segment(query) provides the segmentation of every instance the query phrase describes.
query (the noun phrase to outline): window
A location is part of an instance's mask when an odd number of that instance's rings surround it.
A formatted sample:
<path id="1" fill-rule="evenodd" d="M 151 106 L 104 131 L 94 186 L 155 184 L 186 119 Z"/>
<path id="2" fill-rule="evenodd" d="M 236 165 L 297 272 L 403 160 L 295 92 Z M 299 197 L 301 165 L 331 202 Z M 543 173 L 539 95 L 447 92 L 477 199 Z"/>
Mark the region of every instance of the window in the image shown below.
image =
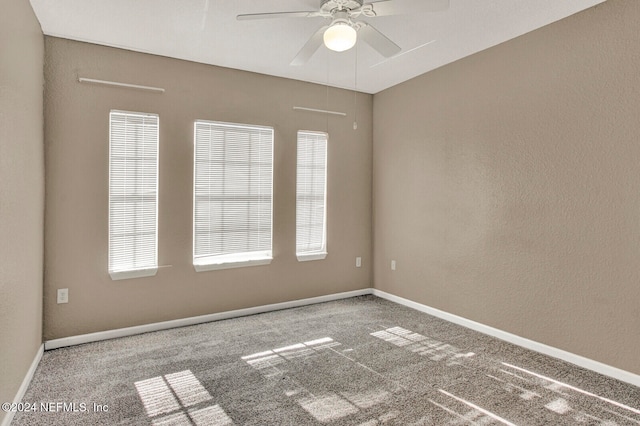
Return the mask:
<path id="1" fill-rule="evenodd" d="M 323 259 L 327 256 L 326 237 L 326 193 L 327 165 L 327 133 L 299 131 L 297 143 L 297 179 L 296 202 L 296 254 L 299 261 L 316 260 Z"/>
<path id="2" fill-rule="evenodd" d="M 110 111 L 109 192 L 109 242 L 108 267 L 109 273 L 113 280 L 156 275 L 157 269 L 157 221 L 159 120 L 158 115 L 151 114 Z"/>
<path id="3" fill-rule="evenodd" d="M 272 187 L 273 153 L 273 128 L 197 120 L 194 126 L 194 211 L 193 261 L 195 269 L 199 271 L 266 264 L 270 263 L 272 258 Z"/>

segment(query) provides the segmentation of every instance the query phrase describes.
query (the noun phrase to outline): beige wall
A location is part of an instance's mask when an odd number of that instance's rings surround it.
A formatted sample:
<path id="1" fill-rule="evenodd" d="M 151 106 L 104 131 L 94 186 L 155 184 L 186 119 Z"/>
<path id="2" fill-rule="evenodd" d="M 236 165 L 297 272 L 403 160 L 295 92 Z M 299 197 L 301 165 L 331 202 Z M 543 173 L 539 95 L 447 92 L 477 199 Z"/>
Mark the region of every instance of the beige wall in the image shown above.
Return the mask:
<path id="1" fill-rule="evenodd" d="M 611 0 L 607 3 L 374 95 L 374 284 L 376 288 L 543 343 L 639 374 L 640 356 L 640 164 L 640 1 Z M 397 271 L 390 271 L 390 260 L 397 259 Z"/>
<path id="2" fill-rule="evenodd" d="M 43 98 L 43 58 L 44 46 L 42 32 L 28 1 L 3 1 L 1 3 L 0 24 L 0 402 L 13 400 L 41 344 L 42 312 L 44 191 Z M 0 412 L 0 423 L 5 414 Z"/>
<path id="3" fill-rule="evenodd" d="M 291 110 L 296 105 L 353 112 L 353 92 L 331 89 L 327 98 L 326 88 L 322 86 L 60 39 L 45 37 L 46 204 L 45 340 L 92 332 L 299 299 L 364 288 L 371 286 L 372 96 L 359 95 L 358 131 L 352 130 L 353 117 L 330 117 Z M 273 126 L 275 130 L 274 161 L 274 259 L 271 265 L 195 273 L 192 264 L 192 206 L 193 120 L 204 119 Z M 107 272 L 108 188 L 108 116 L 111 109 L 156 113 L 160 115 L 159 186 L 159 264 L 173 267 L 160 269 L 155 277 L 112 282 Z M 295 254 L 295 208 L 296 134 L 299 129 L 326 131 L 330 134 L 328 168 L 328 257 L 323 261 L 297 262 Z M 80 84 L 76 78 L 82 77 L 164 87 L 164 94 Z M 69 288 L 69 304 L 56 305 L 57 288 Z M 355 269 L 355 256 L 363 256 L 363 268 Z"/>

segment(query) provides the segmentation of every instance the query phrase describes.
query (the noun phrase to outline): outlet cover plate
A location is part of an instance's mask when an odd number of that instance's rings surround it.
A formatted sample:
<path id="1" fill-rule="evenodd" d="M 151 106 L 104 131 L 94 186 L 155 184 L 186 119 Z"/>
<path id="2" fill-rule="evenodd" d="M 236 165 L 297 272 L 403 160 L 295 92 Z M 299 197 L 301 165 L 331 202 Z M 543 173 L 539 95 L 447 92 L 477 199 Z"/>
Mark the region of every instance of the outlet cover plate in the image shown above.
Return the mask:
<path id="1" fill-rule="evenodd" d="M 68 294 L 69 290 L 66 288 L 64 289 L 58 289 L 57 292 L 57 303 L 60 304 L 68 303 Z"/>

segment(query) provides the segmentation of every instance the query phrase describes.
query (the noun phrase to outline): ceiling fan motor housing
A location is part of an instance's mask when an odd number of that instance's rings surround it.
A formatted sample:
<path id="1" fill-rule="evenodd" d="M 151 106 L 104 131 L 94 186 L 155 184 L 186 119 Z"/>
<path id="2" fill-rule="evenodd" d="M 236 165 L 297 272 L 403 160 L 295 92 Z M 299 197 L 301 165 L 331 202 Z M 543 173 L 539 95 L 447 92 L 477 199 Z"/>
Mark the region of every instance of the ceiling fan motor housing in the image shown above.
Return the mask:
<path id="1" fill-rule="evenodd" d="M 320 0 L 320 8 L 322 12 L 331 14 L 332 12 L 340 10 L 354 10 L 360 8 L 363 4 L 363 0 Z"/>

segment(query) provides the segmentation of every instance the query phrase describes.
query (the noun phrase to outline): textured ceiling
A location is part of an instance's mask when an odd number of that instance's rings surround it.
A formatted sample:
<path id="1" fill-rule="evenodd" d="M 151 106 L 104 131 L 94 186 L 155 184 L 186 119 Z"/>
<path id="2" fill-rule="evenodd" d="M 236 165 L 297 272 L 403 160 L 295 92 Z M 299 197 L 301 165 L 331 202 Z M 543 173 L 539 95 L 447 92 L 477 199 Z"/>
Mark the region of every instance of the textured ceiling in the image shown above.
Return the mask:
<path id="1" fill-rule="evenodd" d="M 279 19 L 252 21 L 236 21 L 237 14 L 281 11 L 316 10 L 319 6 L 319 0 L 96 0 L 30 0 L 45 35 L 54 36 L 227 67 L 375 93 L 446 64 L 523 34 L 603 2 L 602 0 L 450 0 L 450 8 L 440 12 L 419 12 L 420 5 L 431 0 L 393 0 L 406 14 L 362 19 L 376 27 L 403 49 L 396 57 L 386 59 L 366 44 L 359 42 L 354 49 L 341 53 L 332 52 L 322 46 L 305 66 L 290 66 L 291 61 L 313 33 L 325 23 L 322 18 Z"/>

